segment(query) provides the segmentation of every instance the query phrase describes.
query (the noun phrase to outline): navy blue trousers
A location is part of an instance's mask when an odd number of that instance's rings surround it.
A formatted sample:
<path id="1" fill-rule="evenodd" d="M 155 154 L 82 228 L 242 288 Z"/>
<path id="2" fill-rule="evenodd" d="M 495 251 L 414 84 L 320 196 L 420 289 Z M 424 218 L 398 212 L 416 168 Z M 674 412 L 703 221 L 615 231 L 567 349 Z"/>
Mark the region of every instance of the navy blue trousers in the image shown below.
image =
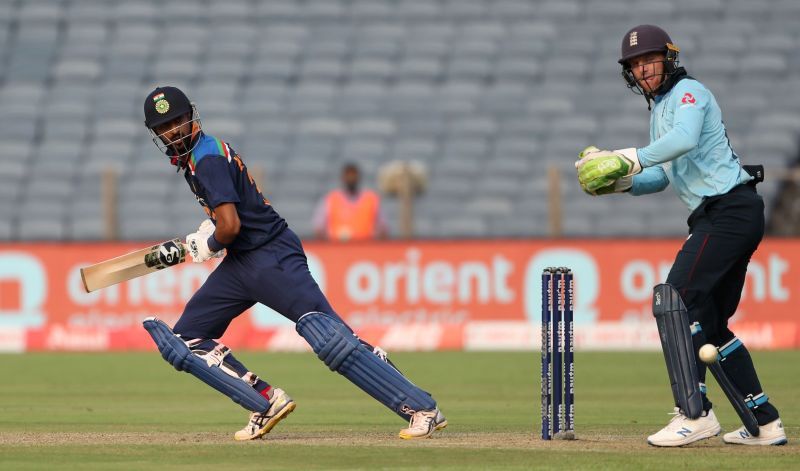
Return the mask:
<path id="1" fill-rule="evenodd" d="M 184 338 L 217 339 L 221 337 L 233 319 L 258 302 L 271 308 L 294 322 L 307 312 L 318 311 L 338 317 L 310 273 L 301 242 L 294 232 L 287 228 L 267 244 L 254 250 L 228 254 L 189 301 L 173 330 Z"/>
<path id="2" fill-rule="evenodd" d="M 746 184 L 737 186 L 727 194 L 708 198 L 691 214 L 688 221 L 691 235 L 678 254 L 667 279 L 681 294 L 692 322 L 699 322 L 701 331 L 692 336 L 695 353 L 706 341 L 720 347 L 732 341 L 735 336 L 728 326 L 728 321 L 735 313 L 740 300 L 750 259 L 764 236 L 764 204 L 754 187 Z M 743 343 L 737 342 L 738 347 L 721 362 L 723 369 L 742 393 L 757 398 L 763 391 L 750 355 Z M 778 410 L 769 402 L 765 402 L 753 411 L 761 426 L 778 418 Z M 697 357 L 696 362 L 701 382 L 705 383 L 706 365 Z M 704 409 L 709 410 L 713 405 L 703 393 Z"/>
<path id="3" fill-rule="evenodd" d="M 718 346 L 722 345 L 735 337 L 728 327 L 728 320 L 735 312 L 739 303 L 750 258 L 757 248 L 764 234 L 764 203 L 753 186 L 739 185 L 726 194 L 709 198 L 693 211 L 688 221 L 691 236 L 684 244 L 677 256 L 667 279 L 681 294 L 692 321 L 699 322 L 708 341 Z"/>

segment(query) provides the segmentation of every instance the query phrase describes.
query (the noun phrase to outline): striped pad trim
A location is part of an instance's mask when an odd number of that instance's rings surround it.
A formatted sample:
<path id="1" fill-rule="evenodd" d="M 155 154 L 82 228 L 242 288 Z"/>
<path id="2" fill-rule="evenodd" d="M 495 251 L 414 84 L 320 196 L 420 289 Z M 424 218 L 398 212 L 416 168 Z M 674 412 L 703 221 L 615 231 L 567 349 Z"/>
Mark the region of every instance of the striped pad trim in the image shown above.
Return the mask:
<path id="1" fill-rule="evenodd" d="M 690 325 L 690 331 L 692 336 L 700 332 L 702 332 L 702 328 L 699 323 L 700 322 L 695 322 Z"/>
<path id="2" fill-rule="evenodd" d="M 720 361 L 722 361 L 729 355 L 744 344 L 738 339 L 739 338 L 734 337 L 733 339 L 725 344 L 719 348 Z"/>
<path id="3" fill-rule="evenodd" d="M 766 394 L 762 392 L 754 396 L 750 395 L 744 398 L 745 403 L 749 409 L 754 409 L 763 404 L 768 402 L 769 398 Z"/>

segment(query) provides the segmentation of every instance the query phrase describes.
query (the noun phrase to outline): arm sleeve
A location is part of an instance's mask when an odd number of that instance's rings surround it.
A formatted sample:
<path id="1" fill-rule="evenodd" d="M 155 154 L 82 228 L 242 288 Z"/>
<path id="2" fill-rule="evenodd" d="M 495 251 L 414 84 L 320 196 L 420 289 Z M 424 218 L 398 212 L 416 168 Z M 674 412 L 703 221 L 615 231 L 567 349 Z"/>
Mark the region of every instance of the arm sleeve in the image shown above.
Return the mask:
<path id="1" fill-rule="evenodd" d="M 659 192 L 664 190 L 669 184 L 669 180 L 666 173 L 660 165 L 643 169 L 643 171 L 632 178 L 632 184 L 630 194 L 635 196 Z"/>
<path id="2" fill-rule="evenodd" d="M 674 91 L 680 95 L 675 104 L 673 125 L 672 129 L 646 147 L 638 149 L 637 153 L 642 167 L 649 167 L 672 160 L 686 153 L 698 145 L 706 110 L 709 103 L 709 92 L 697 82 L 684 80 L 680 82 Z"/>
<path id="3" fill-rule="evenodd" d="M 223 203 L 239 203 L 240 199 L 234 185 L 233 179 L 230 173 L 230 164 L 224 156 L 205 156 L 197 165 L 195 171 L 195 175 L 205 190 L 208 199 L 207 204 L 213 209 Z"/>

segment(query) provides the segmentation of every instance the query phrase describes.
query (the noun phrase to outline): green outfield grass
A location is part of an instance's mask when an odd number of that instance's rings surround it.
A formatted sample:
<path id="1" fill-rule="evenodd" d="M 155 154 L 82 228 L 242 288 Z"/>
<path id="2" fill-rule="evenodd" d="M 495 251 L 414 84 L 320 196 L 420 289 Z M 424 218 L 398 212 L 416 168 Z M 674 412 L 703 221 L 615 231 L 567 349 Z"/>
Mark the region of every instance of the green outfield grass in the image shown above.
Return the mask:
<path id="1" fill-rule="evenodd" d="M 235 443 L 231 435 L 246 423 L 247 412 L 187 374 L 176 372 L 155 353 L 105 354 L 38 354 L 0 355 L 0 470 L 43 469 L 193 469 L 389 469 L 577 469 L 787 469 L 800 467 L 800 407 L 797 402 L 800 380 L 800 351 L 754 353 L 754 358 L 769 395 L 782 412 L 790 442 L 788 446 L 767 448 L 724 446 L 718 438 L 680 449 L 658 449 L 647 446 L 645 437 L 668 422 L 671 399 L 661 353 L 576 353 L 577 442 L 543 442 L 538 439 L 539 401 L 539 352 L 501 353 L 431 353 L 395 354 L 391 357 L 415 382 L 434 393 L 451 426 L 430 440 L 402 441 L 395 436 L 404 423 L 337 374 L 331 373 L 311 354 L 278 354 L 240 353 L 241 360 L 274 384 L 286 389 L 298 403 L 297 410 L 262 441 Z M 714 383 L 709 385 L 710 393 L 717 402 L 715 410 L 726 432 L 738 426 L 734 413 Z"/>

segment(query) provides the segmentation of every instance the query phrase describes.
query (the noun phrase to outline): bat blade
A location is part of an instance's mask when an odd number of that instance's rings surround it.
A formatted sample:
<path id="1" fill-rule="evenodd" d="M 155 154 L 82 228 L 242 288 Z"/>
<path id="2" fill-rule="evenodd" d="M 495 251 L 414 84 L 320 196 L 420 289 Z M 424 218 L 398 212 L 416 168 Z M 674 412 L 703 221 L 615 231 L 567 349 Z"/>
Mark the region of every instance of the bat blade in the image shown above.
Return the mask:
<path id="1" fill-rule="evenodd" d="M 80 269 L 81 276 L 86 292 L 90 292 L 151 273 L 162 269 L 182 263 L 186 260 L 187 249 L 180 239 L 176 238 L 147 248 L 142 249 Z"/>

